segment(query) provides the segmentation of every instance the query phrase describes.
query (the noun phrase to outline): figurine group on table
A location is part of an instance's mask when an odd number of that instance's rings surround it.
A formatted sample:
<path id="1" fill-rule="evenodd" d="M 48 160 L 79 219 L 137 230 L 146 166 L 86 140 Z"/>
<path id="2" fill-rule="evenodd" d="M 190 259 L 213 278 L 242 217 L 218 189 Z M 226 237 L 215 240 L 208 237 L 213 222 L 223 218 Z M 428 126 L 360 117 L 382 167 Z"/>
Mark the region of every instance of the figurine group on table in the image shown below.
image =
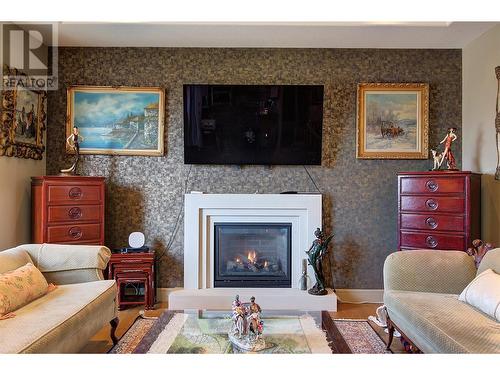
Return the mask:
<path id="1" fill-rule="evenodd" d="M 232 304 L 232 313 L 231 317 L 232 321 L 232 325 L 228 335 L 231 342 L 240 349 L 244 351 L 258 351 L 265 348 L 265 342 L 261 336 L 263 331 L 263 322 L 261 318 L 261 308 L 255 301 L 255 297 L 252 296 L 249 303 L 243 303 L 239 300 L 239 296 L 237 294 Z"/>

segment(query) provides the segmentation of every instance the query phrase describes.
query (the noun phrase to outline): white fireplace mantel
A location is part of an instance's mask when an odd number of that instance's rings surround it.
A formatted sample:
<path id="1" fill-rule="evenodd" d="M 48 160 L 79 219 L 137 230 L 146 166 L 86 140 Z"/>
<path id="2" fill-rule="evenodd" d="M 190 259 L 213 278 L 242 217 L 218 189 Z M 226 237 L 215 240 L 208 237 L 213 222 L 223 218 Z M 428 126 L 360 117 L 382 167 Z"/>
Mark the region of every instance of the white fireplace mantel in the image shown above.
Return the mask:
<path id="1" fill-rule="evenodd" d="M 317 194 L 193 194 L 185 194 L 184 264 L 184 289 L 204 289 L 213 288 L 213 227 L 215 222 L 285 222 L 292 223 L 292 288 L 297 288 L 301 274 L 302 259 L 306 257 L 305 252 L 314 239 L 314 230 L 321 226 L 321 195 Z"/>
<path id="2" fill-rule="evenodd" d="M 238 293 L 242 296 L 254 294 L 260 297 L 261 302 L 275 309 L 288 308 L 306 309 L 310 307 L 336 311 L 336 296 L 331 290 L 328 296 L 312 296 L 299 289 L 299 281 L 301 274 L 302 260 L 306 258 L 306 251 L 314 239 L 314 231 L 322 226 L 322 196 L 318 194 L 213 194 L 191 193 L 185 195 L 184 208 L 184 289 L 169 295 L 169 308 L 222 308 L 230 306 L 231 297 Z M 214 223 L 231 223 L 229 222 L 270 223 L 292 223 L 291 288 L 274 289 L 270 288 L 214 288 L 213 278 L 214 262 Z M 314 279 L 311 267 L 307 273 Z"/>

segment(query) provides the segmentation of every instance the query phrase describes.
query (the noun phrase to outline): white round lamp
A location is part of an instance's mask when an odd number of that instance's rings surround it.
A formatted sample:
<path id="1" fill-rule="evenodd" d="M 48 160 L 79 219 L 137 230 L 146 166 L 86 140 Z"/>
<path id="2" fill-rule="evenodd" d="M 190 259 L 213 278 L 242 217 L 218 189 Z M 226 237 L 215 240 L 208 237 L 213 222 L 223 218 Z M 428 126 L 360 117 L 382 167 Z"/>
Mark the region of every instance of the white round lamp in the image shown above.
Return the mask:
<path id="1" fill-rule="evenodd" d="M 129 246 L 132 248 L 141 248 L 145 243 L 145 237 L 143 233 L 141 232 L 132 232 L 129 236 Z"/>

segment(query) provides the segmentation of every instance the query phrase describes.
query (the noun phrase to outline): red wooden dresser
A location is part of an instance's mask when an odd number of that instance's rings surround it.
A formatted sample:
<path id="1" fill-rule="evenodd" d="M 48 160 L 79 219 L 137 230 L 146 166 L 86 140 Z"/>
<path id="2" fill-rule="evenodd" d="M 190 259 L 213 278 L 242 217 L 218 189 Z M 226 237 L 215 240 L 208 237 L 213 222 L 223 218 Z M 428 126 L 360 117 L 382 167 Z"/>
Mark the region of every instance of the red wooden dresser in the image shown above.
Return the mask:
<path id="1" fill-rule="evenodd" d="M 105 188 L 104 177 L 68 176 L 41 176 L 32 178 L 32 242 L 37 243 L 84 244 L 104 245 L 104 228 Z"/>
<path id="2" fill-rule="evenodd" d="M 480 238 L 481 175 L 469 172 L 455 171 L 441 171 L 437 172 L 403 172 L 398 174 L 398 250 L 424 249 L 455 250 L 465 251 L 471 244 L 473 239 Z"/>

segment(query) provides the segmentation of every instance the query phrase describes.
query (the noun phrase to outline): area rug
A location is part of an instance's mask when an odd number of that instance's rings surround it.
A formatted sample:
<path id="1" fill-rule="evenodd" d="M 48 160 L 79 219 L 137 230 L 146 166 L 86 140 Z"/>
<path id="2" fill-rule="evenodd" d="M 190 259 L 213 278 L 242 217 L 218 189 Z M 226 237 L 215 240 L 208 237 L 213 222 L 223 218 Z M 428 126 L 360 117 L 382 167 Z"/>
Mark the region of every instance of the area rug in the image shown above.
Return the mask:
<path id="1" fill-rule="evenodd" d="M 389 350 L 386 350 L 386 346 L 384 342 L 374 330 L 367 320 L 345 319 L 333 319 L 334 328 L 329 331 L 334 333 L 331 338 L 334 348 L 337 353 L 370 354 L 388 354 L 393 353 Z"/>
<path id="2" fill-rule="evenodd" d="M 156 319 L 139 317 L 109 353 L 120 354 L 143 353 L 156 353 L 181 354 L 185 353 L 222 354 L 239 353 L 228 340 L 227 334 L 231 321 L 225 317 L 203 317 L 191 314 L 175 313 L 166 313 Z M 283 317 L 265 320 L 265 332 L 266 348 L 259 353 L 268 354 L 348 353 L 357 353 L 370 354 L 387 353 L 384 343 L 373 330 L 367 321 L 355 320 L 329 320 L 329 326 L 326 331 L 319 328 L 311 316 L 297 316 L 295 317 Z"/>

